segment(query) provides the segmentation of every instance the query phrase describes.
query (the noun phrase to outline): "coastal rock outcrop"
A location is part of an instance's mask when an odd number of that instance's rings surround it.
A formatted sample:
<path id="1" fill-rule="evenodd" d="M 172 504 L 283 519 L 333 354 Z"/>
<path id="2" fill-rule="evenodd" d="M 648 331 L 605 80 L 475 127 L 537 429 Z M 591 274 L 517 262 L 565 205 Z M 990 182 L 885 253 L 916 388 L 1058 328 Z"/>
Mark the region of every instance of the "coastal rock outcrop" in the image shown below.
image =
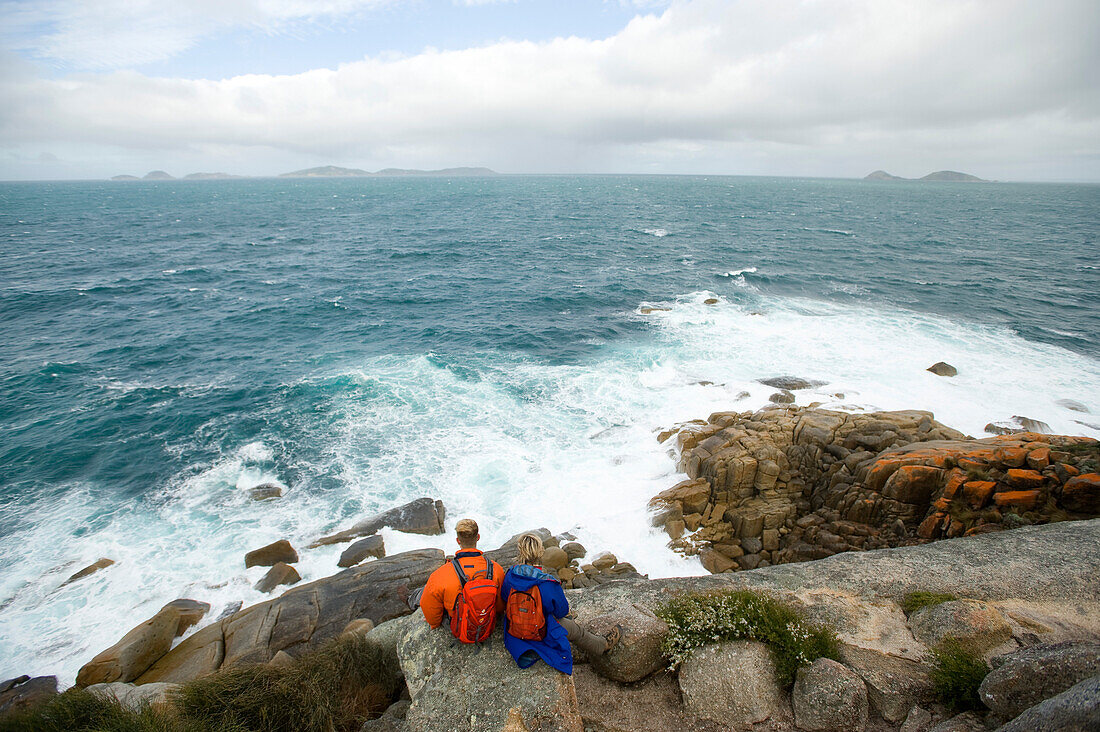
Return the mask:
<path id="1" fill-rule="evenodd" d="M 910 411 L 851 414 L 814 408 L 771 407 L 755 412 L 712 414 L 705 422 L 691 422 L 672 430 L 681 453 L 678 466 L 689 478 L 656 496 L 650 503 L 654 525 L 666 529 L 672 547 L 688 555 L 698 554 L 708 571 L 725 572 L 817 559 L 843 552 L 906 545 L 1067 518 L 1095 516 L 1100 499 L 1100 476 L 1094 481 L 1090 472 L 1100 459 L 1100 443 L 1089 438 L 1050 435 L 1028 432 L 975 440 L 935 421 L 929 412 Z"/>
<path id="2" fill-rule="evenodd" d="M 322 537 L 309 546 L 310 548 L 344 542 L 364 536 L 375 534 L 383 528 L 388 527 L 402 532 L 429 535 L 442 534 L 444 529 L 445 509 L 442 501 L 424 497 L 366 518 L 346 530 Z"/>
<path id="3" fill-rule="evenodd" d="M 999 732 L 1064 732 L 1072 730 L 1093 730 L 1100 729 L 1100 674 L 1075 684 L 1065 691 L 1030 708 L 999 729 Z"/>
<path id="4" fill-rule="evenodd" d="M 446 629 L 431 629 L 418 611 L 398 643 L 397 651 L 412 700 L 405 718 L 409 732 L 501 730 L 511 721 L 515 728 L 567 732 L 580 732 L 584 729 L 572 677 L 558 672 L 545 664 L 538 663 L 521 673 L 505 648 L 499 627 L 487 642 L 478 645 L 458 644 Z"/>
<path id="5" fill-rule="evenodd" d="M 1012 719 L 1039 703 L 1063 692 L 1082 681 L 1100 674 L 1100 643 L 1067 641 L 1055 644 L 1046 644 L 1025 648 L 992 659 L 993 668 L 983 681 L 979 689 L 979 697 L 987 707 L 1004 719 Z"/>
<path id="6" fill-rule="evenodd" d="M 283 539 L 249 552 L 245 556 L 245 568 L 256 566 L 274 566 L 280 563 L 296 563 L 299 559 L 298 555 L 288 540 Z"/>

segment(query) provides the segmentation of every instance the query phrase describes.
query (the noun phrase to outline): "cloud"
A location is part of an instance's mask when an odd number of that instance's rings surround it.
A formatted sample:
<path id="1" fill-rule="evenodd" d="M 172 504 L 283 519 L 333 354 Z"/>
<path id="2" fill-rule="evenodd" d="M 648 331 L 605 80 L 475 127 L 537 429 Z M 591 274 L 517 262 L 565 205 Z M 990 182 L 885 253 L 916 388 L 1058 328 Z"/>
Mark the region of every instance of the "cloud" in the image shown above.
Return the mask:
<path id="1" fill-rule="evenodd" d="M 77 69 L 107 69 L 129 67 L 167 59 L 195 45 L 201 39 L 236 27 L 246 27 L 270 33 L 288 31 L 299 25 L 345 16 L 362 10 L 387 4 L 396 0 L 175 0 L 169 2 L 155 0 L 17 0 L 0 5 L 0 22 L 9 48 L 62 67 Z"/>
<path id="2" fill-rule="evenodd" d="M 995 177 L 998 169 L 1055 171 L 1069 160 L 1096 178 L 1100 130 L 1100 92 L 1093 76 L 1100 63 L 1100 9 L 1090 0 L 980 2 L 976 0 L 851 0 L 799 2 L 697 0 L 675 4 L 660 14 L 640 15 L 609 39 L 560 38 L 545 42 L 504 41 L 478 48 L 363 60 L 288 76 L 249 75 L 217 80 L 156 79 L 129 70 L 46 80 L 11 73 L 0 81 L 6 103 L 0 111 L 0 135 L 11 144 L 41 146 L 59 142 L 147 150 L 264 149 L 335 161 L 352 160 L 495 163 L 507 169 L 553 170 L 601 165 L 668 166 L 675 158 L 696 165 L 712 153 L 725 165 L 754 161 L 768 172 L 766 159 L 800 162 L 805 172 L 855 173 L 838 164 L 886 166 L 892 159 L 933 169 L 936 163 L 988 162 L 982 172 Z M 305 4 L 279 3 L 269 17 L 300 17 Z"/>

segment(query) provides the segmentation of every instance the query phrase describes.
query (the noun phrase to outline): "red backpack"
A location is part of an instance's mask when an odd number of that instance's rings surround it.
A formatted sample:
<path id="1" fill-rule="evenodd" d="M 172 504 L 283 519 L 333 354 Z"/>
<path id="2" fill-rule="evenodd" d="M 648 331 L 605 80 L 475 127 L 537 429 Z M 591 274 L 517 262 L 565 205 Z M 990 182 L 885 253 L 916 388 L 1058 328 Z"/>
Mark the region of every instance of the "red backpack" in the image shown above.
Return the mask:
<path id="1" fill-rule="evenodd" d="M 472 578 L 468 579 L 457 557 L 452 562 L 459 579 L 461 586 L 451 613 L 451 632 L 459 640 L 465 643 L 477 643 L 488 639 L 495 625 L 498 589 L 493 579 L 493 562 L 485 557 L 486 569 L 482 572 L 475 572 Z"/>
<path id="2" fill-rule="evenodd" d="M 507 633 L 519 639 L 533 641 L 543 641 L 546 636 L 546 620 L 541 599 L 541 595 L 537 584 L 526 591 L 512 590 L 509 595 L 506 604 Z"/>

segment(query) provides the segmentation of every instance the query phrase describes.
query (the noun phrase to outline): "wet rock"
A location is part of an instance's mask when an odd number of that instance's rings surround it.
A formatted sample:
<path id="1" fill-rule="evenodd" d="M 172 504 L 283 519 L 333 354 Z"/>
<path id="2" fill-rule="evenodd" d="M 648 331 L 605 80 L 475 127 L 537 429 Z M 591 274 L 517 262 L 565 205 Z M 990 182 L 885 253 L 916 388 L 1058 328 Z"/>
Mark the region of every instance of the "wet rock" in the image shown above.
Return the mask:
<path id="1" fill-rule="evenodd" d="M 171 695 L 181 686 L 177 684 L 165 683 L 156 683 L 137 686 L 131 683 L 113 682 L 96 684 L 87 687 L 87 691 L 99 696 L 116 700 L 126 709 L 137 712 L 147 706 L 167 704 Z"/>
<path id="2" fill-rule="evenodd" d="M 622 638 L 610 652 L 589 659 L 593 668 L 605 677 L 618 682 L 629 683 L 638 681 L 660 670 L 665 665 L 661 647 L 668 632 L 668 626 L 648 609 L 639 605 L 632 605 L 597 617 L 587 624 L 588 630 L 599 635 L 605 635 L 617 624 L 622 626 Z"/>
<path id="3" fill-rule="evenodd" d="M 245 556 L 245 567 L 250 568 L 254 566 L 273 566 L 281 562 L 288 564 L 298 562 L 298 555 L 289 542 L 284 539 L 249 552 Z"/>
<path id="4" fill-rule="evenodd" d="M 199 630 L 183 640 L 137 679 L 138 684 L 160 681 L 180 683 L 226 668 L 249 663 L 267 663 L 280 649 L 296 656 L 313 649 L 339 634 L 353 619 L 369 618 L 377 624 L 410 613 L 406 600 L 409 590 L 423 586 L 431 572 L 444 564 L 444 553 L 436 549 L 424 549 L 390 556 L 344 570 L 330 577 L 293 587 L 277 597 L 244 609 Z"/>
<path id="5" fill-rule="evenodd" d="M 618 560 L 615 555 L 609 552 L 601 552 L 592 560 L 592 564 L 598 571 L 606 571 L 618 564 Z"/>
<path id="6" fill-rule="evenodd" d="M 32 677 L 20 677 L 22 681 L 15 683 L 18 679 L 13 679 L 3 683 L 12 685 L 0 693 L 0 716 L 17 713 L 35 706 L 53 696 L 57 695 L 57 678 L 53 676 Z"/>
<path id="7" fill-rule="evenodd" d="M 80 570 L 72 575 L 61 584 L 62 587 L 115 564 L 114 560 L 107 558 L 100 558 L 95 562 Z"/>
<path id="8" fill-rule="evenodd" d="M 1059 399 L 1055 403 L 1066 409 L 1087 414 L 1090 413 L 1088 408 L 1080 402 L 1070 399 Z"/>
<path id="9" fill-rule="evenodd" d="M 403 532 L 427 535 L 437 535 L 444 532 L 445 509 L 442 501 L 424 497 L 395 508 L 376 514 L 355 524 L 352 528 L 319 539 L 309 546 L 312 548 L 349 541 L 356 538 L 373 534 L 386 527 Z"/>
<path id="10" fill-rule="evenodd" d="M 789 706 L 775 679 L 775 669 L 770 653 L 764 644 L 750 641 L 739 641 L 708 646 L 698 649 L 681 664 L 678 678 L 685 710 L 691 714 L 739 729 L 768 719 L 783 720 L 790 717 Z"/>
<path id="11" fill-rule="evenodd" d="M 1019 424 L 1026 432 L 1045 434 L 1050 434 L 1051 430 L 1050 425 L 1040 420 L 1017 415 L 1013 415 L 1012 420 Z"/>
<path id="12" fill-rule="evenodd" d="M 568 542 L 561 547 L 570 561 L 578 560 L 584 557 L 587 552 L 584 546 L 576 542 Z"/>
<path id="13" fill-rule="evenodd" d="M 792 705 L 796 726 L 808 732 L 856 732 L 865 729 L 868 717 L 868 702 L 866 686 L 860 676 L 840 663 L 826 658 L 818 658 L 813 663 L 798 670 L 792 693 Z"/>
<path id="14" fill-rule="evenodd" d="M 806 379 L 792 376 L 778 376 L 765 379 L 758 380 L 759 383 L 775 388 L 785 390 L 800 390 L 813 388 L 825 385 L 827 382 Z"/>
<path id="15" fill-rule="evenodd" d="M 499 626 L 487 642 L 479 645 L 453 643 L 453 636 L 445 629 L 431 629 L 420 617 L 420 623 L 413 623 L 398 641 L 398 654 L 411 698 L 405 720 L 411 732 L 434 732 L 438 730 L 498 730 L 510 723 L 547 732 L 582 732 L 583 728 L 572 678 L 540 662 L 521 672 L 504 647 Z"/>
<path id="16" fill-rule="evenodd" d="M 1063 732 L 1100 729 L 1100 674 L 1079 682 L 1065 691 L 1026 710 L 1007 724 L 1000 728 L 999 732 Z"/>
<path id="17" fill-rule="evenodd" d="M 347 568 L 360 563 L 369 557 L 380 558 L 385 556 L 384 539 L 379 535 L 375 534 L 354 542 L 342 553 L 338 561 L 338 567 Z"/>
<path id="18" fill-rule="evenodd" d="M 703 301 L 704 306 L 705 305 L 713 305 L 718 304 L 719 300 L 716 298 L 708 298 Z"/>
<path id="19" fill-rule="evenodd" d="M 179 623 L 175 632 L 177 637 L 182 635 L 191 627 L 199 622 L 209 611 L 211 607 L 210 604 L 189 599 L 177 599 L 167 604 L 164 609 L 176 609 L 179 613 Z"/>
<path id="20" fill-rule="evenodd" d="M 925 370 L 940 376 L 951 377 L 956 376 L 958 372 L 955 367 L 945 362 L 938 362 Z"/>
<path id="21" fill-rule="evenodd" d="M 238 600 L 228 604 L 218 616 L 215 620 L 216 623 L 230 617 L 239 611 L 240 611 L 243 606 L 243 601 Z"/>
<path id="22" fill-rule="evenodd" d="M 253 487 L 249 489 L 249 495 L 252 500 L 260 501 L 278 498 L 283 495 L 283 490 L 282 486 L 272 483 L 265 483 Z"/>
<path id="23" fill-rule="evenodd" d="M 119 681 L 128 682 L 135 680 L 168 652 L 180 626 L 181 611 L 169 604 L 151 618 L 131 630 L 112 646 L 98 654 L 78 671 L 76 682 L 77 687 L 85 687 L 94 684 Z"/>
<path id="24" fill-rule="evenodd" d="M 992 669 L 979 688 L 979 696 L 984 704 L 1004 719 L 1011 719 L 1033 706 L 1068 689 L 1081 681 L 1100 674 L 1100 642 L 1068 642 L 1032 646 L 992 659 Z"/>
<path id="25" fill-rule="evenodd" d="M 254 589 L 261 592 L 268 593 L 280 586 L 285 585 L 292 585 L 298 583 L 301 579 L 299 573 L 292 567 L 284 562 L 278 562 L 255 584 Z"/>
<path id="26" fill-rule="evenodd" d="M 987 603 L 974 600 L 954 600 L 919 609 L 910 616 L 909 623 L 915 637 L 930 648 L 935 647 L 948 638 L 953 638 L 964 648 L 975 654 L 983 654 L 1011 639 L 1012 631 L 1001 612 Z"/>
<path id="27" fill-rule="evenodd" d="M 784 390 L 784 391 L 774 393 L 769 396 L 769 401 L 776 404 L 793 404 L 796 400 L 795 395 L 789 391 Z"/>

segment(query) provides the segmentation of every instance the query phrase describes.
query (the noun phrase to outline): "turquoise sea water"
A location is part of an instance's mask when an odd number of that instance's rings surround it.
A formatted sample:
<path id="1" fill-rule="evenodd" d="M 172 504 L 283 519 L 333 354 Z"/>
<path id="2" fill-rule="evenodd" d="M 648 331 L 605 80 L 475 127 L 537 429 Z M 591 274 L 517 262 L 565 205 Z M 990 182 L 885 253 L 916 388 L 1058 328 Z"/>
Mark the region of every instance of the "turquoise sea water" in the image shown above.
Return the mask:
<path id="1" fill-rule="evenodd" d="M 1100 435 L 1100 186 L 1074 185 L 869 183 L 860 181 L 694 177 L 510 177 L 0 184 L 0 642 L 0 674 L 58 672 L 70 680 L 81 663 L 167 601 L 184 595 L 222 606 L 261 599 L 240 557 L 248 550 L 285 536 L 298 546 L 367 512 L 427 494 L 445 500 L 452 521 L 466 514 L 479 519 L 488 544 L 535 525 L 574 531 L 591 550 L 610 549 L 655 575 L 702 571 L 666 550 L 643 518 L 647 498 L 677 480 L 673 462 L 652 431 L 721 409 L 759 408 L 772 392 L 757 379 L 788 373 L 828 382 L 798 398 L 842 409 L 921 408 L 978 437 L 986 423 L 1022 415 L 1044 420 L 1056 431 Z M 333 572 L 339 546 L 303 553 L 301 571 L 307 581 Z M 120 563 L 80 583 L 59 588 L 66 576 L 103 555 Z M 283 500 L 250 503 L 246 489 L 265 480 L 287 486 Z M 955 379 L 936 378 L 923 369 L 941 359 L 960 367 Z M 426 542 L 386 533 L 390 553 Z M 1067 409 L 1059 399 L 1081 401 L 1091 413 Z"/>

